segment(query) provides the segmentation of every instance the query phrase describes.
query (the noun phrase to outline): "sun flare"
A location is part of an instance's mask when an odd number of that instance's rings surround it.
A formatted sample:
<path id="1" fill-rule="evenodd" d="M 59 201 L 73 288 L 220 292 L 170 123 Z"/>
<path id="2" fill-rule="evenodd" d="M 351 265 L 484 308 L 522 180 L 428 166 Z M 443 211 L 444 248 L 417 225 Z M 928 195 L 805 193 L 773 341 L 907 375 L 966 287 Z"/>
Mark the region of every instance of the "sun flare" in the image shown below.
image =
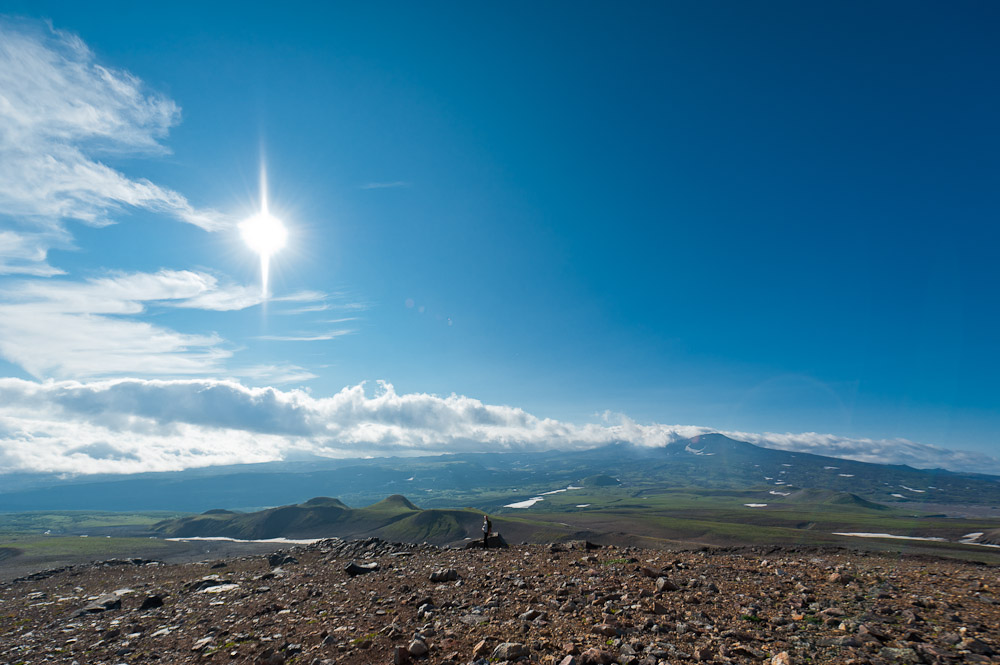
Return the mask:
<path id="1" fill-rule="evenodd" d="M 260 256 L 262 296 L 267 299 L 268 293 L 269 269 L 270 257 L 286 245 L 288 232 L 281 220 L 270 214 L 267 203 L 266 173 L 262 166 L 261 173 L 261 209 L 259 213 L 247 219 L 240 224 L 240 230 L 245 243 Z"/>
<path id="2" fill-rule="evenodd" d="M 287 230 L 282 222 L 265 210 L 245 221 L 239 226 L 244 240 L 251 249 L 263 256 L 269 256 L 284 247 L 287 240 Z"/>

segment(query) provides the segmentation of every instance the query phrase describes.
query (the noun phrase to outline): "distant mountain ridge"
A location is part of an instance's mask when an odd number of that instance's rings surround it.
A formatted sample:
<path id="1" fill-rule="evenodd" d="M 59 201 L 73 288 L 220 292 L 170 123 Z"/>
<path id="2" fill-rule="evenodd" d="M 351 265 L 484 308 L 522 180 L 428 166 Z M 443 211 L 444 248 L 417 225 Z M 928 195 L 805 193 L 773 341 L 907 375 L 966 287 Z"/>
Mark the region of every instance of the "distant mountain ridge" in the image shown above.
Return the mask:
<path id="1" fill-rule="evenodd" d="M 464 541 L 481 536 L 482 512 L 469 509 L 436 509 L 422 510 L 402 495 L 392 495 L 374 504 L 361 508 L 350 508 L 337 499 L 326 497 L 316 497 L 301 504 L 284 506 L 248 513 L 213 510 L 198 515 L 163 521 L 153 526 L 153 533 L 170 538 L 226 537 L 244 540 L 283 538 L 298 539 L 325 538 L 355 538 L 376 537 L 395 542 L 428 542 L 439 545 Z M 495 529 L 503 526 L 512 536 L 528 531 L 501 518 L 496 518 Z"/>
<path id="2" fill-rule="evenodd" d="M 77 509 L 94 510 L 120 510 L 123 505 L 135 510 L 175 510 L 197 512 L 210 508 L 246 508 L 296 504 L 309 496 L 337 495 L 345 504 L 362 505 L 379 500 L 389 492 L 419 497 L 419 503 L 429 508 L 464 504 L 490 508 L 600 476 L 611 478 L 625 487 L 769 488 L 780 493 L 812 488 L 850 493 L 870 502 L 1000 505 L 1000 477 L 861 462 L 805 453 L 765 448 L 718 434 L 706 434 L 655 448 L 618 443 L 581 451 L 503 452 L 469 453 L 423 457 L 281 463 L 129 476 L 92 482 L 52 483 L 34 488 L 0 492 L 0 512 Z"/>

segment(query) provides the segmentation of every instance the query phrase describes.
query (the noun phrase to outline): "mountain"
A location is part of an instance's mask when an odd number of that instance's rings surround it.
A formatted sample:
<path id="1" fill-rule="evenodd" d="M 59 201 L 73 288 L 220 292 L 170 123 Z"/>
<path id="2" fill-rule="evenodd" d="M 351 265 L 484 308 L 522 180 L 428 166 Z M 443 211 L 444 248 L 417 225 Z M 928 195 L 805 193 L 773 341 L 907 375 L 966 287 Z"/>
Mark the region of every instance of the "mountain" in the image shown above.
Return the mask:
<path id="1" fill-rule="evenodd" d="M 427 542 L 440 545 L 481 537 L 482 513 L 471 509 L 420 509 L 402 495 L 392 495 L 372 505 L 361 508 L 350 508 L 338 500 L 326 497 L 317 497 L 302 503 L 246 513 L 214 509 L 198 515 L 162 521 L 152 526 L 152 532 L 167 538 L 226 537 L 244 540 L 280 538 L 304 539 L 317 538 L 364 538 L 373 536 L 395 542 Z M 494 530 L 501 531 L 508 537 L 522 538 L 534 530 L 525 524 L 494 517 Z"/>
<path id="2" fill-rule="evenodd" d="M 336 495 L 348 505 L 366 505 L 392 493 L 419 497 L 419 503 L 427 508 L 466 505 L 492 509 L 542 493 L 582 483 L 604 483 L 640 491 L 652 488 L 765 489 L 781 494 L 808 488 L 850 493 L 866 501 L 879 503 L 1000 505 L 1000 477 L 860 462 L 804 453 L 764 448 L 718 434 L 707 434 L 655 448 L 616 443 L 584 451 L 496 452 L 401 458 L 338 460 L 249 465 L 166 473 L 152 473 L 55 484 L 35 478 L 30 488 L 23 479 L 13 486 L 4 484 L 0 492 L 0 512 L 77 509 L 82 510 L 165 510 L 198 512 L 215 507 L 250 510 L 279 505 L 293 505 L 311 496 Z"/>

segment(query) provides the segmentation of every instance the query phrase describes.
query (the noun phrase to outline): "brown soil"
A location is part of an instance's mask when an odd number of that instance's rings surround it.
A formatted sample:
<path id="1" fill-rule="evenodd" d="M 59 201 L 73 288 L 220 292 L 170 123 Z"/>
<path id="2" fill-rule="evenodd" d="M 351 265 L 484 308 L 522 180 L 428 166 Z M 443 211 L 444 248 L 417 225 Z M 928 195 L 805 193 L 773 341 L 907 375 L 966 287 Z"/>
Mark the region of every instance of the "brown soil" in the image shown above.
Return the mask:
<path id="1" fill-rule="evenodd" d="M 372 540 L 328 541 L 267 555 L 246 556 L 215 563 L 158 564 L 125 561 L 74 567 L 0 585 L 0 663 L 235 663 L 430 663 L 564 662 L 656 665 L 693 662 L 734 663 L 1000 663 L 1000 568 L 975 563 L 831 549 L 741 549 L 673 552 L 622 547 L 518 546 L 503 550 L 444 550 L 429 546 L 397 545 Z M 378 570 L 352 577 L 344 571 L 350 562 L 378 564 Z M 139 609 L 152 595 L 161 597 L 163 606 Z M 435 570 L 447 581 L 430 582 Z"/>

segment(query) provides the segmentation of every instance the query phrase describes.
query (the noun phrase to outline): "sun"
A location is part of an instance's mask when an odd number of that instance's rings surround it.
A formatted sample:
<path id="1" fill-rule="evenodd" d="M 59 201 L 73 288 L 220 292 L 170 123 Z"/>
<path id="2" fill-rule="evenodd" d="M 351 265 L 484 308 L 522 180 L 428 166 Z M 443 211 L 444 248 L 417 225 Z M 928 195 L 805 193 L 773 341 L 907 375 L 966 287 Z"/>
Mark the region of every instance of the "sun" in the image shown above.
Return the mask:
<path id="1" fill-rule="evenodd" d="M 283 248 L 287 240 L 287 229 L 281 221 L 263 209 L 260 213 L 246 220 L 239 226 L 244 240 L 250 248 L 259 254 L 269 256 Z"/>
<path id="2" fill-rule="evenodd" d="M 288 234 L 286 227 L 280 220 L 269 213 L 265 204 L 259 213 L 249 218 L 240 224 L 241 235 L 248 246 L 260 256 L 261 272 L 262 295 L 265 299 L 268 294 L 269 264 L 271 256 L 285 246 Z"/>

